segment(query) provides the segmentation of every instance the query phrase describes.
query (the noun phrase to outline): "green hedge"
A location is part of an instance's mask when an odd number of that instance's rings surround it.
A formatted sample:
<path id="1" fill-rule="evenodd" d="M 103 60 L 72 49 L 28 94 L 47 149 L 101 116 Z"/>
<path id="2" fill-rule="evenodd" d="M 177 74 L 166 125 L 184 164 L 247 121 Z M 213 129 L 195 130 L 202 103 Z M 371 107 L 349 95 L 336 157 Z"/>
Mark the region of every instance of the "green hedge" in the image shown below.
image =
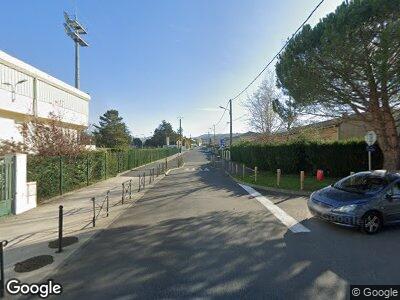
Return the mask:
<path id="1" fill-rule="evenodd" d="M 149 149 L 109 150 L 89 152 L 76 157 L 48 157 L 33 155 L 28 155 L 28 181 L 37 181 L 37 195 L 39 200 L 50 198 L 91 184 L 115 176 L 119 173 L 169 156 L 177 153 L 179 149 L 173 148 L 159 148 L 155 149 Z"/>
<path id="2" fill-rule="evenodd" d="M 232 146 L 231 153 L 232 160 L 240 162 L 252 167 L 256 166 L 261 170 L 265 170 L 269 171 L 279 169 L 283 172 L 289 174 L 297 173 L 302 170 L 314 174 L 317 169 L 322 169 L 327 176 L 340 177 L 348 175 L 351 170 L 355 172 L 368 169 L 368 159 L 365 142 L 361 141 L 342 141 L 340 142 L 299 142 L 276 144 L 265 144 L 243 143 Z M 382 168 L 383 158 L 381 151 L 378 146 L 376 150 L 372 155 L 373 169 L 378 169 Z"/>

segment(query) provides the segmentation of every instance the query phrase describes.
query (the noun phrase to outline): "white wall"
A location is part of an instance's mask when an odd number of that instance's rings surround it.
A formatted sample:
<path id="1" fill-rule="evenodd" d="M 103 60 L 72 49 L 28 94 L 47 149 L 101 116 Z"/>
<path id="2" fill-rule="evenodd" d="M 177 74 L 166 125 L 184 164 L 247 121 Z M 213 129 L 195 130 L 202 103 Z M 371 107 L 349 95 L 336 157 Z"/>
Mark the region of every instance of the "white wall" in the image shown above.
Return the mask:
<path id="1" fill-rule="evenodd" d="M 89 104 L 90 96 L 83 92 L 29 65 L 1 51 L 0 52 L 0 118 L 4 118 L 0 123 L 0 139 L 9 139 L 10 136 L 18 139 L 18 131 L 15 130 L 15 124 L 11 124 L 11 120 L 17 117 L 21 120 L 25 115 L 47 118 L 53 113 L 64 122 L 69 124 L 88 127 Z M 15 85 L 15 93 L 12 93 L 12 88 L 4 83 L 16 84 L 19 80 L 27 80 L 25 82 Z"/>
<path id="2" fill-rule="evenodd" d="M 1 118 L 0 116 L 0 139 L 9 140 L 13 140 L 17 142 L 22 142 L 23 140 L 18 129 L 18 125 L 15 123 L 13 119 Z"/>

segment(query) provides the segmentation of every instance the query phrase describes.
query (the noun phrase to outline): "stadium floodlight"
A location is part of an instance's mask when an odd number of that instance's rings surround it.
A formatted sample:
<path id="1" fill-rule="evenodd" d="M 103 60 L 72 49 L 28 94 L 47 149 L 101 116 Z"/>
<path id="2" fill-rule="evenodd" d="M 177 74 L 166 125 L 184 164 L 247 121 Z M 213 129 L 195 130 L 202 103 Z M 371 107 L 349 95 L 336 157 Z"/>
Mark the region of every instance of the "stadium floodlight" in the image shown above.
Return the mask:
<path id="1" fill-rule="evenodd" d="M 72 19 L 65 11 L 64 13 L 65 24 L 63 23 L 66 34 L 74 41 L 75 45 L 75 87 L 79 89 L 80 87 L 80 76 L 79 53 L 79 47 L 87 47 L 90 45 L 80 36 L 87 33 L 86 29 L 80 24 L 76 18 Z"/>

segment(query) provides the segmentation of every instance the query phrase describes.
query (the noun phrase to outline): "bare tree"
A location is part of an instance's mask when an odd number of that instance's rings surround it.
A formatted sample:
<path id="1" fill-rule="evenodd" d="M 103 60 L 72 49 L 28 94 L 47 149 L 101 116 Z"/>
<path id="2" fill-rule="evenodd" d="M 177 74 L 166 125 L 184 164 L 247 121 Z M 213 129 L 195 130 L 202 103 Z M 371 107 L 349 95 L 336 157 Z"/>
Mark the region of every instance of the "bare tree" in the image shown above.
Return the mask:
<path id="1" fill-rule="evenodd" d="M 258 89 L 252 95 L 248 97 L 244 104 L 245 107 L 248 111 L 249 117 L 248 121 L 250 127 L 258 132 L 263 133 L 266 135 L 270 135 L 279 129 L 281 123 L 278 116 L 275 112 L 273 108 L 273 102 L 278 96 L 275 85 L 275 80 L 273 75 L 269 74 L 263 81 L 260 85 Z"/>

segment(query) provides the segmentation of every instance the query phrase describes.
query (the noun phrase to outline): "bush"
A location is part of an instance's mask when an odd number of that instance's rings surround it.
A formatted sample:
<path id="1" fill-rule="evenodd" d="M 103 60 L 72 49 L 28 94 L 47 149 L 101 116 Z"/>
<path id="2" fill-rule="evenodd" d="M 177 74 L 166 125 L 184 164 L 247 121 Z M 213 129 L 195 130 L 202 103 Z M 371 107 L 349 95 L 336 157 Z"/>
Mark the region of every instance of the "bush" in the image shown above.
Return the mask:
<path id="1" fill-rule="evenodd" d="M 88 185 L 117 175 L 119 173 L 177 153 L 179 149 L 173 148 L 160 148 L 156 149 L 138 149 L 120 150 L 110 149 L 106 151 L 95 151 L 72 157 L 28 155 L 28 181 L 37 181 L 37 196 L 39 200 L 50 198 Z"/>
<path id="2" fill-rule="evenodd" d="M 303 171 L 315 173 L 317 169 L 322 169 L 327 176 L 338 177 L 346 176 L 352 171 L 356 172 L 368 169 L 368 159 L 365 142 L 352 140 L 353 141 L 327 142 L 309 142 L 301 141 L 288 143 L 274 144 L 253 144 L 248 142 L 232 146 L 231 153 L 232 160 L 244 163 L 251 167 L 257 166 L 261 170 L 273 171 L 279 169 L 288 174 Z M 382 168 L 383 162 L 383 157 L 380 149 L 377 147 L 376 151 L 372 153 L 373 169 L 378 169 Z"/>

